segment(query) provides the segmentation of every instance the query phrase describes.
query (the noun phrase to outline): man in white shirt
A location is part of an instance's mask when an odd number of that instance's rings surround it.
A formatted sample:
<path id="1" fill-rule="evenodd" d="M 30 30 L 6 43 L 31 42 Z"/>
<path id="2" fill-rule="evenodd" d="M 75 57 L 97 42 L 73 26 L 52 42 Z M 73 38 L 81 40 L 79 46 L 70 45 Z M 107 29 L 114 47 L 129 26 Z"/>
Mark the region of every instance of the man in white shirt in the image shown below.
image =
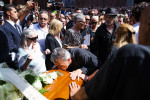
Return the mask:
<path id="1" fill-rule="evenodd" d="M 134 6 L 132 10 L 133 23 L 134 23 L 133 27 L 135 31 L 135 36 L 137 43 L 139 42 L 138 39 L 139 30 L 140 22 L 139 23 L 141 15 L 141 14 L 145 7 L 146 8 L 149 4 L 145 2 L 141 2 L 143 3 L 140 3 Z"/>
<path id="2" fill-rule="evenodd" d="M 44 11 L 40 11 L 38 19 L 38 23 L 37 24 L 33 24 L 33 26 L 28 28 L 33 29 L 34 29 L 38 35 L 38 42 L 40 45 L 43 51 L 45 51 L 45 40 L 48 33 L 48 25 L 49 19 L 48 12 L 43 10 Z"/>

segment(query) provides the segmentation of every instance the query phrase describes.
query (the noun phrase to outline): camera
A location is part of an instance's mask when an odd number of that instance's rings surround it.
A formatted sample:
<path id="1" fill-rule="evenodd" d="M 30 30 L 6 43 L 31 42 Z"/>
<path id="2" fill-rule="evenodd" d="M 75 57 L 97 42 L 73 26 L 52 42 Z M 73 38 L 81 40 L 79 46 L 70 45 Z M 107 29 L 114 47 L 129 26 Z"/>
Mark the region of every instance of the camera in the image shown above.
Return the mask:
<path id="1" fill-rule="evenodd" d="M 47 8 L 52 11 L 56 10 L 60 10 L 62 5 L 64 4 L 61 2 L 57 2 L 54 0 L 48 0 L 48 2 L 47 3 L 52 5 L 53 6 Z"/>

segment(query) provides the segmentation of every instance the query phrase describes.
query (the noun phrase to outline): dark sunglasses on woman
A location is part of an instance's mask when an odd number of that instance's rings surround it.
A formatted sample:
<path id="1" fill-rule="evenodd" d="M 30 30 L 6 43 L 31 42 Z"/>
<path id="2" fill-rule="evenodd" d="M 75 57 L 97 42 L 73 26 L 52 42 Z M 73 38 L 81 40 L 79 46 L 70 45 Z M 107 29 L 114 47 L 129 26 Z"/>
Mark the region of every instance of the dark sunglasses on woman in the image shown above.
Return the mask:
<path id="1" fill-rule="evenodd" d="M 34 41 L 39 38 L 38 37 L 37 35 L 36 37 L 28 38 L 29 40 Z"/>

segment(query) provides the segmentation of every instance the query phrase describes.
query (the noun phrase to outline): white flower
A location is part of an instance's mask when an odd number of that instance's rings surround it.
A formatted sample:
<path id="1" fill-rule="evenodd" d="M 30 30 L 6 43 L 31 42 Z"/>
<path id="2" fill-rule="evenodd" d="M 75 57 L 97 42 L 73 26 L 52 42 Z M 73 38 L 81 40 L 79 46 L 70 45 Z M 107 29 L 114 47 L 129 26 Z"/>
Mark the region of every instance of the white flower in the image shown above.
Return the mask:
<path id="1" fill-rule="evenodd" d="M 9 92 L 7 95 L 6 100 L 21 100 L 21 99 L 17 93 L 18 92 L 13 91 L 15 92 Z"/>
<path id="2" fill-rule="evenodd" d="M 57 73 L 55 72 L 51 72 L 53 73 L 48 73 L 48 77 L 49 77 L 55 80 L 57 77 Z"/>
<path id="3" fill-rule="evenodd" d="M 42 85 L 40 80 L 36 80 L 33 84 L 34 85 L 32 85 L 35 89 L 40 90 L 42 89 Z"/>
<path id="4" fill-rule="evenodd" d="M 6 93 L 13 91 L 15 91 L 17 89 L 14 85 L 9 82 L 7 82 L 7 83 L 3 85 Z"/>
<path id="5" fill-rule="evenodd" d="M 5 91 L 3 85 L 0 85 L 0 96 L 1 100 L 5 100 Z"/>
<path id="6" fill-rule="evenodd" d="M 43 78 L 43 82 L 46 84 L 52 84 L 53 80 L 52 78 L 46 77 L 47 78 Z"/>
<path id="7" fill-rule="evenodd" d="M 39 74 L 39 77 L 44 78 L 48 77 L 47 76 L 47 74 L 46 73 L 43 73 Z"/>

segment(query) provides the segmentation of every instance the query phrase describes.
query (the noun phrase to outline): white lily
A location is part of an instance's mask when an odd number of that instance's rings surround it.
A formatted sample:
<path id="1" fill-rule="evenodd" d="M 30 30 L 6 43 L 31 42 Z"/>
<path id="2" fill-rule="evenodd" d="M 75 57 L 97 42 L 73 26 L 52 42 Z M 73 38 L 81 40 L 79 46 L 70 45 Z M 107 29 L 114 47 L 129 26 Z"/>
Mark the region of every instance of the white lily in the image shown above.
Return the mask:
<path id="1" fill-rule="evenodd" d="M 43 89 L 42 88 L 42 84 L 40 80 L 36 80 L 33 84 L 32 86 L 36 89 L 39 90 Z"/>
<path id="2" fill-rule="evenodd" d="M 53 80 L 52 78 L 46 77 L 47 78 L 43 78 L 43 82 L 46 84 L 52 84 Z"/>
<path id="3" fill-rule="evenodd" d="M 48 73 L 48 77 L 49 77 L 55 80 L 57 77 L 57 73 L 55 72 L 51 72 L 53 73 Z"/>

